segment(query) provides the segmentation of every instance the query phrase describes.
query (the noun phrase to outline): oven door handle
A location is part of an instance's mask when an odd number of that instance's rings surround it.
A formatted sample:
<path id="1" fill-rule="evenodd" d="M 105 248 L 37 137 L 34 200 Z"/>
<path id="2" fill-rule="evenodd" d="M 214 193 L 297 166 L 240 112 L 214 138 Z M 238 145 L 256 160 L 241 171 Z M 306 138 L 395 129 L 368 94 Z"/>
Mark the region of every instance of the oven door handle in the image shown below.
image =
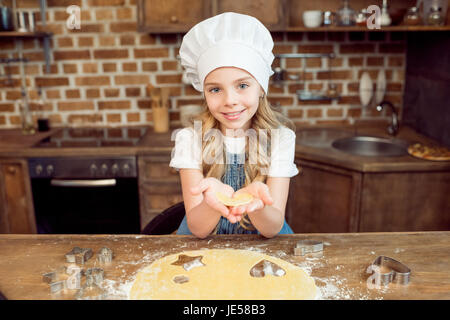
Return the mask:
<path id="1" fill-rule="evenodd" d="M 56 179 L 52 179 L 51 182 L 50 182 L 52 186 L 65 187 L 96 187 L 115 186 L 116 184 L 116 179 L 105 179 L 83 180 L 76 180 Z"/>

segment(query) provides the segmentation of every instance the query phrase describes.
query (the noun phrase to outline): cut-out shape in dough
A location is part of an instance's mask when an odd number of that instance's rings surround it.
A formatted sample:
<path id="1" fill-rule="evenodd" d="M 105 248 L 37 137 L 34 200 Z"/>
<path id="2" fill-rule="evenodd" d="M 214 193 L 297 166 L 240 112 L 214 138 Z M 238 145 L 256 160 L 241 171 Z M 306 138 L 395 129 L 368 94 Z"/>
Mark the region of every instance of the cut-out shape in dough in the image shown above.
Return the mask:
<path id="1" fill-rule="evenodd" d="M 276 276 L 278 277 L 283 276 L 286 274 L 285 270 L 284 270 L 276 264 L 270 261 L 266 260 L 262 260 L 251 268 L 250 271 L 250 275 L 253 277 L 264 277 L 267 275 L 271 275 Z"/>
<path id="2" fill-rule="evenodd" d="M 314 299 L 319 292 L 312 277 L 299 267 L 287 261 L 259 252 L 248 250 L 226 249 L 203 249 L 199 250 L 186 251 L 168 255 L 156 260 L 138 272 L 129 294 L 129 299 L 184 300 L 188 298 L 194 300 L 275 300 L 287 300 Z M 252 268 L 263 260 L 267 260 L 277 265 L 285 271 L 284 276 L 276 276 L 252 277 L 249 272 Z M 182 254 L 192 257 L 201 256 L 204 266 L 192 269 L 188 272 L 181 268 L 182 264 L 173 266 L 173 262 L 178 260 Z M 182 284 L 174 282 L 174 278 L 181 275 L 189 276 L 189 281 Z"/>
<path id="3" fill-rule="evenodd" d="M 183 275 L 179 276 L 175 276 L 173 279 L 174 282 L 180 284 L 181 284 L 185 283 L 189 281 L 189 278 L 186 276 Z"/>
<path id="4" fill-rule="evenodd" d="M 204 257 L 202 256 L 193 256 L 193 257 L 186 255 L 178 255 L 178 260 L 172 263 L 172 265 L 183 266 L 183 268 L 187 271 L 188 271 L 196 267 L 204 266 L 205 264 L 200 260 Z"/>

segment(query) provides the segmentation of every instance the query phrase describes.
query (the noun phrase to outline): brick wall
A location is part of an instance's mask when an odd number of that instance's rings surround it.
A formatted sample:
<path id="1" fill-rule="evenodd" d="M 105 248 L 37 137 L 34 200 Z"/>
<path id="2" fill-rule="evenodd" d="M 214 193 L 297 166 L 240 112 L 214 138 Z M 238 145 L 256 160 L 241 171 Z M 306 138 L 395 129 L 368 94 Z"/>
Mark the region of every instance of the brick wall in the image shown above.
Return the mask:
<path id="1" fill-rule="evenodd" d="M 179 110 L 184 105 L 202 103 L 201 95 L 190 86 L 182 83 L 182 69 L 176 58 L 183 34 L 161 35 L 137 33 L 136 0 L 72 0 L 68 1 L 48 1 L 47 28 L 54 33 L 51 43 L 51 72 L 46 74 L 42 45 L 39 40 L 27 39 L 23 41 L 23 54 L 29 61 L 25 68 L 27 86 L 31 102 L 37 98 L 37 87 L 41 86 L 46 103 L 45 110 L 53 126 L 97 125 L 133 125 L 152 124 L 152 112 L 145 88 L 147 84 L 170 87 L 170 118 L 173 125 L 179 124 Z M 281 87 L 270 86 L 269 100 L 297 123 L 311 125 L 326 123 L 352 123 L 356 121 L 377 121 L 387 116 L 371 108 L 361 109 L 358 93 L 359 79 L 363 71 L 368 71 L 374 83 L 380 69 L 385 68 L 388 82 L 386 98 L 401 108 L 405 75 L 405 35 L 401 33 L 349 33 L 273 33 L 275 44 L 274 53 L 334 52 L 337 56 L 333 61 L 331 76 L 342 97 L 339 101 L 298 101 L 295 91 L 304 88 L 315 90 L 325 89 L 330 81 L 327 58 L 306 59 L 305 81 L 288 81 Z M 12 64 L 8 67 L 0 64 L 0 128 L 20 127 L 20 109 L 15 102 L 20 96 L 20 70 L 18 64 Z M 66 25 L 66 6 L 72 4 L 81 6 L 81 30 L 67 30 Z M 18 57 L 17 44 L 12 40 L 0 39 L 0 58 Z M 303 73 L 300 59 L 287 59 L 282 61 L 275 60 L 273 67 L 280 65 L 291 74 Z M 39 11 L 37 0 L 18 1 L 19 9 Z M 12 84 L 8 84 L 4 75 L 8 72 L 12 74 Z"/>

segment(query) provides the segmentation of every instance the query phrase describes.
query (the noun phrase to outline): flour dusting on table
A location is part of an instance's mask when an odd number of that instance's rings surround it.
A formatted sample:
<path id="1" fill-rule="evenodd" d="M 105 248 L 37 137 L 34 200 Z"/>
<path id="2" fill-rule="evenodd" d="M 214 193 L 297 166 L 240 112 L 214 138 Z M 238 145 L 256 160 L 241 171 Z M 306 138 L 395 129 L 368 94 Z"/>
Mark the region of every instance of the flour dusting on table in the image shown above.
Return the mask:
<path id="1" fill-rule="evenodd" d="M 193 248 L 186 243 L 180 243 L 173 247 L 170 251 L 152 252 L 145 250 L 141 244 L 138 248 L 142 249 L 142 258 L 136 260 L 120 262 L 117 267 L 119 270 L 120 275 L 117 281 L 108 279 L 107 274 L 103 283 L 103 287 L 108 295 L 108 299 L 129 299 L 129 295 L 135 279 L 139 271 L 155 261 L 169 254 L 183 251 L 183 250 L 216 248 L 221 249 L 227 248 L 247 250 L 264 253 L 287 261 L 299 267 L 315 280 L 318 291 L 316 299 L 323 300 L 347 300 L 345 299 L 358 300 L 372 299 L 375 297 L 370 297 L 368 292 L 362 293 L 350 288 L 346 278 L 342 275 L 345 270 L 345 265 L 337 265 L 333 267 L 329 276 L 324 277 L 315 275 L 315 271 L 329 266 L 329 262 L 326 256 L 309 254 L 301 258 L 293 256 L 293 254 L 289 252 L 281 250 L 271 250 L 270 246 L 265 243 L 249 245 L 240 244 L 220 243 L 214 244 L 212 240 L 208 240 L 208 248 L 200 246 Z M 124 269 L 126 265 L 140 266 L 131 274 Z M 384 293 L 389 289 L 385 288 L 377 292 Z M 287 243 L 286 247 L 290 247 Z M 326 246 L 330 245 L 327 242 Z M 382 300 L 382 297 L 377 298 Z"/>

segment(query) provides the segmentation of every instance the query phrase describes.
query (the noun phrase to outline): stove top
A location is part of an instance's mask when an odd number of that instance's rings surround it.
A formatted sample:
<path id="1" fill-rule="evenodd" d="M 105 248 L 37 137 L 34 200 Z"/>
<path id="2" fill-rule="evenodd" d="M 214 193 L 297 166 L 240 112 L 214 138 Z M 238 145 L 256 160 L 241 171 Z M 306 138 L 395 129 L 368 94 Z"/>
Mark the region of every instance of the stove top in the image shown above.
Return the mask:
<path id="1" fill-rule="evenodd" d="M 111 147 L 132 146 L 136 146 L 147 131 L 148 127 L 119 127 L 115 128 L 107 127 L 97 127 L 93 128 L 83 127 L 77 128 L 64 128 L 35 145 L 34 148 L 74 148 L 97 147 Z"/>

